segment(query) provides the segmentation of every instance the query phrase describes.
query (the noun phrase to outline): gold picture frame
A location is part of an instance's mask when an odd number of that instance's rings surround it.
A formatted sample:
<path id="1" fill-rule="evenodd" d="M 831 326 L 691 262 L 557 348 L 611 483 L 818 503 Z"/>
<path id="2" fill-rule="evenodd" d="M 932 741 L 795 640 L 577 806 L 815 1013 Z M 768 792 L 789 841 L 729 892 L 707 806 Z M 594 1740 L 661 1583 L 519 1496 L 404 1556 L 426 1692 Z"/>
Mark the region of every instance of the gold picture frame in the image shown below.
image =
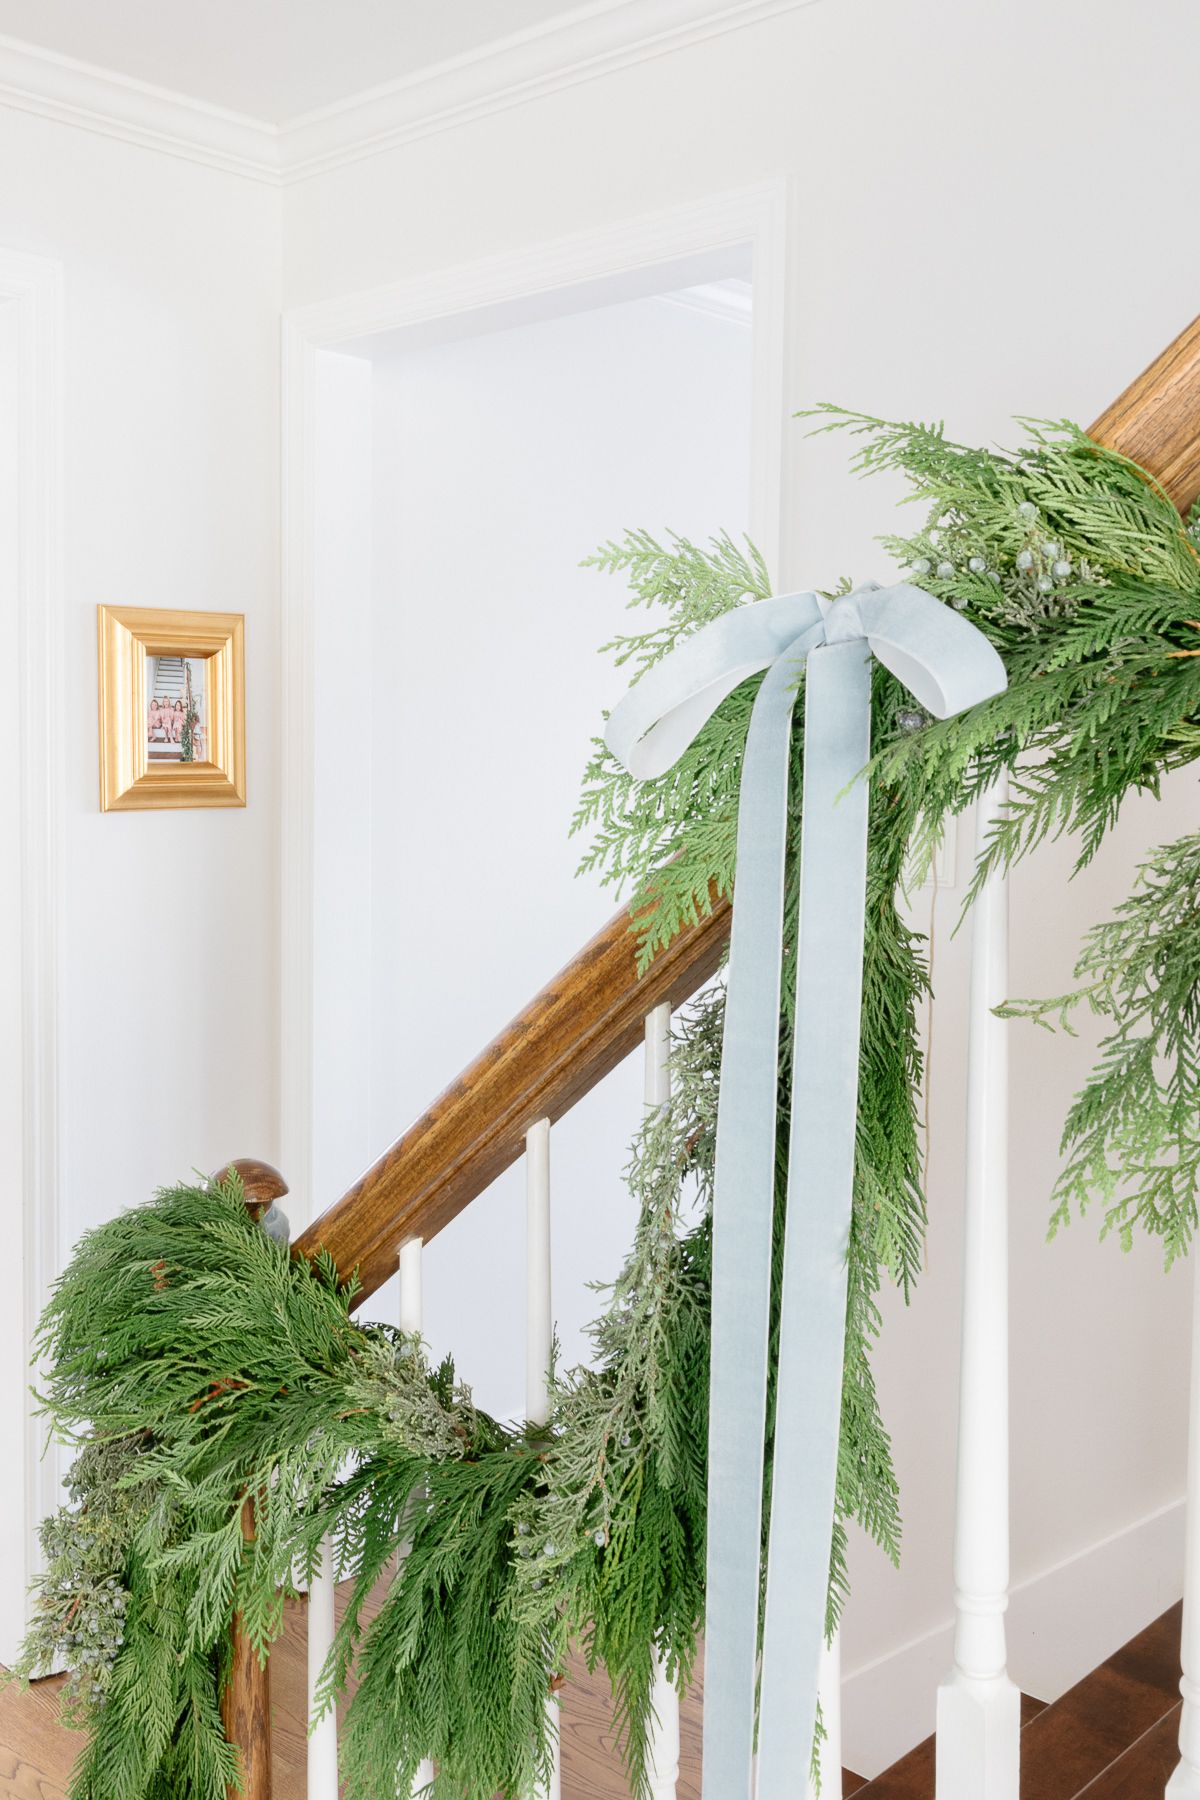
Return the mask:
<path id="1" fill-rule="evenodd" d="M 245 805 L 244 615 L 99 605 L 98 612 L 100 778 L 100 804 L 103 811 Z M 183 715 L 183 700 L 172 704 L 187 721 L 182 747 L 179 726 L 164 700 L 161 709 L 172 725 L 155 730 L 159 702 L 148 681 L 148 663 L 153 657 L 156 670 L 165 663 L 178 664 L 188 683 L 188 711 Z M 192 702 L 192 669 L 196 669 L 202 700 Z"/>

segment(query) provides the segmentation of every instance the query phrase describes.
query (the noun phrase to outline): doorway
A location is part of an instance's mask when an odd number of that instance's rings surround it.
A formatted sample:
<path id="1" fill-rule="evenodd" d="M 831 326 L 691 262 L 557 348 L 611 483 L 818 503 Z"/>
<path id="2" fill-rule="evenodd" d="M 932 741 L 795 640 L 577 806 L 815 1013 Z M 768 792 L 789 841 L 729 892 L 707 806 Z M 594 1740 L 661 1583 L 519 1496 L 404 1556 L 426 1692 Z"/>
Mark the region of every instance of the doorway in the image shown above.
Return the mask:
<path id="1" fill-rule="evenodd" d="M 720 530 L 756 536 L 772 562 L 778 520 L 767 468 L 782 384 L 764 379 L 763 254 L 744 241 L 667 262 L 355 335 L 306 350 L 311 439 L 306 546 L 310 719 L 308 1064 L 284 1091 L 312 1096 L 306 1145 L 284 1130 L 285 1157 L 306 1157 L 314 1213 L 332 1202 L 617 908 L 617 895 L 574 873 L 583 845 L 568 832 L 591 742 L 628 680 L 598 649 L 619 631 L 641 629 L 623 582 L 579 563 L 630 527 L 702 541 Z M 490 1412 L 519 1413 L 523 1381 L 523 1177 L 512 1169 L 430 1245 L 424 1260 L 425 1334 L 435 1355 L 453 1353 Z M 601 1305 L 589 1282 L 615 1273 L 632 1233 L 633 1207 L 620 1176 L 642 1107 L 640 1065 L 632 1058 L 554 1128 L 555 1317 L 565 1365 L 587 1357 L 586 1325 Z M 385 1289 L 370 1310 L 388 1318 L 396 1305 Z"/>

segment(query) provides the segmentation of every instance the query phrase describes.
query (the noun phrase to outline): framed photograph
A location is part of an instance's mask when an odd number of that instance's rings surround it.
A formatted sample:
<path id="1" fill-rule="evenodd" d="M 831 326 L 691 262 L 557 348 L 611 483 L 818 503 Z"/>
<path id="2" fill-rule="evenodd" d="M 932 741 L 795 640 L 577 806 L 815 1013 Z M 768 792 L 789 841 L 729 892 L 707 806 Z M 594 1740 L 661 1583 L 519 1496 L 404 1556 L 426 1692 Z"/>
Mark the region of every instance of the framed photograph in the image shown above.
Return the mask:
<path id="1" fill-rule="evenodd" d="M 102 811 L 245 805 L 244 619 L 243 615 L 103 606 L 98 607 L 99 665 L 100 793 Z"/>

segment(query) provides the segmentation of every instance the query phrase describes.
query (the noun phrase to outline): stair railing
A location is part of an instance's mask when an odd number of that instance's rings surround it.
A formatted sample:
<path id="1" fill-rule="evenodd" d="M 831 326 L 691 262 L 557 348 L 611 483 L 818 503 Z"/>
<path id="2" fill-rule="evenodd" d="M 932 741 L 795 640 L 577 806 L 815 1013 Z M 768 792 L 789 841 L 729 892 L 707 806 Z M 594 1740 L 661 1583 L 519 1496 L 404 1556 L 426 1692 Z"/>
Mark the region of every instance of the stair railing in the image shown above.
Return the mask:
<path id="1" fill-rule="evenodd" d="M 547 1364 L 551 1301 L 549 1147 L 551 1126 L 642 1041 L 646 1047 L 646 1105 L 661 1105 L 666 1097 L 665 1043 L 670 1011 L 695 993 L 718 967 L 729 930 L 730 906 L 714 896 L 711 910 L 637 977 L 627 911 L 619 912 L 368 1171 L 296 1240 L 296 1255 L 326 1249 L 344 1274 L 358 1268 L 364 1300 L 400 1268 L 402 1325 L 419 1330 L 421 1248 L 523 1154 L 528 1171 L 528 1399 L 533 1416 Z M 1004 1623 L 1008 1584 L 1007 1199 L 1003 1168 L 1008 1096 L 1002 1032 L 990 1009 L 1007 994 L 1006 885 L 1001 879 L 976 909 L 970 1013 L 971 1056 L 955 1576 L 955 1666 L 939 1693 L 938 1790 L 944 1800 L 1017 1800 L 1019 1714 L 1006 1666 Z M 1182 510 L 1200 493 L 1200 319 L 1196 320 L 1094 424 L 1090 436 L 1150 469 Z M 1200 1800 L 1200 1256 L 1197 1307 L 1180 1765 L 1167 1790 L 1172 1800 Z M 247 1650 L 235 1628 L 234 1658 L 224 1717 L 242 1760 L 242 1800 L 271 1800 L 267 1672 Z M 659 1682 L 654 1800 L 674 1797 L 678 1770 L 678 1715 L 670 1689 Z M 314 1680 L 332 1640 L 335 1574 L 328 1549 L 309 1601 L 309 1665 Z M 338 1800 L 336 1719 L 331 1714 L 309 1739 L 308 1800 Z M 841 1791 L 837 1645 L 825 1658 L 821 1710 L 830 1730 L 823 1760 L 823 1794 Z"/>

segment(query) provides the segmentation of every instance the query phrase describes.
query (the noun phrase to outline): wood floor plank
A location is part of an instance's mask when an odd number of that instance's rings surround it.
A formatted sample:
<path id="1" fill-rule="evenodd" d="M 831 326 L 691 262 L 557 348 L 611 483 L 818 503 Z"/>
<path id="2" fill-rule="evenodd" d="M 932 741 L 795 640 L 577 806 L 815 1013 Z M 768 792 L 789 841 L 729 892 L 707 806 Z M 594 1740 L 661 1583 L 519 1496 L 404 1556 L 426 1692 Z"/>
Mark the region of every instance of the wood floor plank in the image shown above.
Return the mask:
<path id="1" fill-rule="evenodd" d="M 1178 1700 L 1181 1605 L 1175 1605 L 1035 1719 L 1022 1735 L 1022 1800 L 1073 1800 L 1156 1725 Z"/>
<path id="2" fill-rule="evenodd" d="M 1179 1758 L 1178 1739 L 1181 1703 L 1177 1703 L 1163 1718 L 1079 1794 L 1076 1800 L 1160 1800 L 1169 1777 L 1174 1770 Z"/>
<path id="3" fill-rule="evenodd" d="M 931 1800 L 934 1792 L 934 1738 L 931 1736 L 921 1742 L 889 1769 L 868 1783 L 856 1796 L 856 1800 Z"/>
<path id="4" fill-rule="evenodd" d="M 64 1729 L 58 1722 L 58 1691 L 62 1685 L 61 1678 L 38 1684 L 26 1694 L 11 1686 L 0 1691 L 0 1800 L 62 1800 L 72 1768 L 85 1741 L 79 1733 Z"/>

